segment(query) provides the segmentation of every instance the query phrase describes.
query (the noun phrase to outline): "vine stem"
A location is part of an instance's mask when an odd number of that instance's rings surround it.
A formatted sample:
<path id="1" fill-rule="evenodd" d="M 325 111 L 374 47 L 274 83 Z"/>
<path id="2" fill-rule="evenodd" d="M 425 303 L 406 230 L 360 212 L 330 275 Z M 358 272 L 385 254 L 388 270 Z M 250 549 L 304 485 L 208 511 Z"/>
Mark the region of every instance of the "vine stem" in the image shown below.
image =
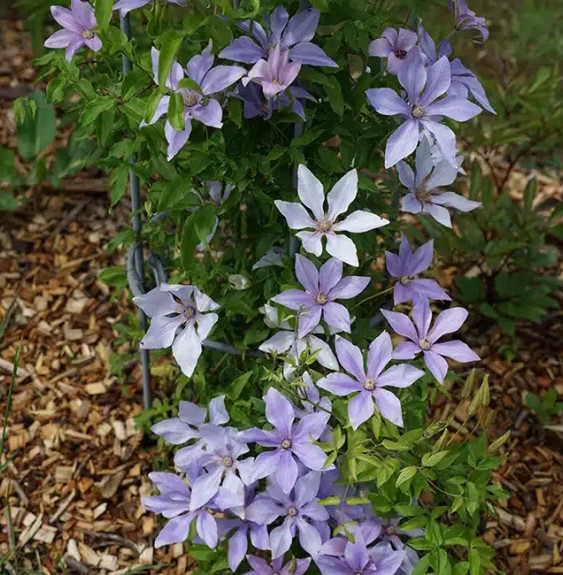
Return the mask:
<path id="1" fill-rule="evenodd" d="M 139 179 L 131 166 L 129 173 L 130 192 L 132 215 L 132 226 L 138 240 L 138 243 L 133 252 L 133 263 L 135 271 L 141 287 L 143 287 L 144 281 L 144 260 L 143 249 L 140 237 L 142 226 L 140 212 L 141 204 Z M 152 404 L 152 394 L 150 376 L 150 356 L 148 350 L 140 350 L 142 378 L 143 402 L 145 409 L 151 408 Z M 128 40 L 131 38 L 131 30 L 129 14 L 125 15 L 120 15 L 120 26 L 122 31 L 126 36 Z M 123 52 L 122 57 L 122 65 L 124 78 L 132 69 L 132 64 L 128 57 Z M 139 308 L 139 324 L 142 331 L 147 331 L 147 318 L 144 312 Z M 130 162 L 132 167 L 136 163 L 136 156 L 132 155 Z"/>

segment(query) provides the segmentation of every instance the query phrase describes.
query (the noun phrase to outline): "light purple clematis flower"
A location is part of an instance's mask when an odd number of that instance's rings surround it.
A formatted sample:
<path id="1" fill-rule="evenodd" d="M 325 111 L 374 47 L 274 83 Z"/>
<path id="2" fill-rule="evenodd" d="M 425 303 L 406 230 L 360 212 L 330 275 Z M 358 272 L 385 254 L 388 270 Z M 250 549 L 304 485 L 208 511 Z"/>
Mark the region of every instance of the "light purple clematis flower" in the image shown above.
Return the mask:
<path id="1" fill-rule="evenodd" d="M 275 528 L 270 532 L 270 539 L 272 555 L 274 559 L 282 557 L 289 548 L 298 530 L 301 547 L 311 555 L 317 552 L 322 544 L 321 537 L 317 529 L 307 521 L 328 521 L 329 517 L 328 513 L 324 507 L 319 505 L 317 496 L 320 484 L 321 473 L 312 471 L 304 475 L 297 480 L 292 494 L 287 494 L 275 481 L 269 484 L 264 495 L 257 497 L 247 510 L 247 515 L 249 519 L 259 524 L 269 525 L 280 517 L 284 518 L 282 525 Z"/>
<path id="2" fill-rule="evenodd" d="M 231 571 L 236 572 L 240 564 L 246 555 L 248 550 L 248 537 L 255 549 L 266 550 L 270 550 L 270 544 L 267 526 L 257 524 L 245 518 L 243 519 L 217 519 L 219 531 L 221 537 L 230 532 L 228 539 L 228 561 Z M 247 508 L 251 505 L 255 498 L 255 484 L 245 488 L 245 507 Z"/>
<path id="3" fill-rule="evenodd" d="M 369 55 L 382 58 L 387 58 L 387 72 L 396 75 L 401 67 L 405 65 L 416 51 L 416 45 L 418 38 L 416 32 L 401 28 L 398 32 L 393 28 L 386 28 L 383 32 L 381 37 L 371 42 L 369 46 Z"/>
<path id="4" fill-rule="evenodd" d="M 218 315 L 212 312 L 220 306 L 204 294 L 195 286 L 172 285 L 164 283 L 141 296 L 133 297 L 133 302 L 144 311 L 147 316 L 151 318 L 151 324 L 140 344 L 141 349 L 158 349 L 172 346 L 173 355 L 183 373 L 189 377 L 193 374 L 202 350 L 201 342 L 207 337 L 218 319 Z"/>
<path id="5" fill-rule="evenodd" d="M 312 262 L 297 253 L 296 258 L 296 276 L 306 291 L 294 289 L 287 290 L 274 297 L 273 301 L 284 306 L 301 312 L 298 321 L 298 337 L 302 338 L 315 329 L 322 317 L 328 326 L 338 330 L 350 333 L 351 319 L 348 311 L 343 305 L 334 301 L 340 299 L 350 299 L 355 297 L 365 289 L 370 281 L 369 277 L 355 276 L 342 277 L 343 265 L 339 259 L 332 258 L 318 270 Z"/>
<path id="6" fill-rule="evenodd" d="M 456 138 L 454 132 L 448 127 L 441 123 L 444 116 L 461 122 L 469 120 L 481 112 L 481 108 L 466 99 L 455 96 L 448 96 L 438 99 L 449 90 L 451 82 L 450 64 L 445 55 L 426 69 L 419 54 L 415 54 L 412 60 L 398 71 L 398 80 L 407 93 L 407 101 L 403 100 L 392 88 L 375 88 L 366 91 L 367 98 L 378 113 L 385 115 L 399 115 L 405 120 L 388 139 L 385 154 L 385 168 L 389 168 L 412 153 L 418 145 L 420 131 L 425 129 L 432 134 L 440 151 L 451 164 L 455 166 L 456 146 Z"/>
<path id="7" fill-rule="evenodd" d="M 268 99 L 286 91 L 289 87 L 296 79 L 301 67 L 301 62 L 289 62 L 289 52 L 281 50 L 279 44 L 270 53 L 267 60 L 261 59 L 254 65 L 242 82 L 245 87 L 251 81 L 255 82 L 261 85 L 265 97 Z"/>
<path id="8" fill-rule="evenodd" d="M 310 565 L 311 559 L 296 559 L 295 562 L 289 561 L 284 567 L 283 562 L 283 557 L 275 558 L 270 565 L 262 558 L 254 556 L 247 556 L 247 560 L 252 568 L 252 571 L 246 573 L 246 575 L 304 575 Z"/>
<path id="9" fill-rule="evenodd" d="M 411 340 L 399 344 L 393 353 L 393 359 L 413 359 L 418 353 L 423 352 L 425 364 L 437 380 L 442 384 L 448 370 L 448 365 L 444 357 L 448 357 L 458 362 L 464 363 L 480 360 L 479 356 L 464 343 L 458 340 L 441 343 L 437 342 L 442 336 L 457 331 L 464 322 L 468 314 L 467 310 L 460 307 L 451 308 L 440 313 L 436 319 L 431 330 L 432 314 L 428 302 L 416 304 L 412 312 L 414 323 L 405 314 L 381 309 L 382 313 L 396 333 Z"/>
<path id="10" fill-rule="evenodd" d="M 406 552 L 397 575 L 411 575 L 419 559 L 417 552 L 411 547 L 404 544 L 399 535 L 411 537 L 419 537 L 424 536 L 424 529 L 415 529 L 408 531 L 404 531 L 399 527 L 400 517 L 395 517 L 388 520 L 381 525 L 381 540 L 389 543 L 394 550 Z"/>
<path id="11" fill-rule="evenodd" d="M 229 95 L 240 99 L 243 103 L 243 112 L 245 119 L 249 119 L 259 117 L 266 121 L 270 119 L 275 111 L 287 109 L 296 114 L 304 121 L 306 120 L 304 106 L 301 100 L 308 100 L 315 101 L 315 99 L 311 94 L 301 87 L 292 85 L 284 92 L 279 94 L 274 98 L 265 98 L 261 86 L 255 82 L 250 82 L 245 86 L 240 82 L 234 92 Z"/>
<path id="12" fill-rule="evenodd" d="M 208 413 L 208 409 L 200 407 L 194 403 L 186 401 L 180 401 L 177 418 L 168 419 L 157 423 L 152 426 L 151 430 L 157 435 L 164 438 L 167 442 L 173 445 L 180 445 L 192 439 L 201 439 L 201 434 L 200 429 L 207 425 L 219 426 L 229 421 L 229 416 L 224 403 L 224 396 L 219 396 L 211 400 L 209 404 L 209 422 L 206 423 Z"/>
<path id="13" fill-rule="evenodd" d="M 122 16 L 126 15 L 126 14 L 135 9 L 140 8 L 152 2 L 152 0 L 119 0 L 113 5 L 113 10 L 119 10 Z M 186 0 L 167 0 L 168 2 L 184 7 L 186 6 Z"/>
<path id="14" fill-rule="evenodd" d="M 266 451 L 258 455 L 254 463 L 253 479 L 257 480 L 268 476 L 275 475 L 276 481 L 285 493 L 289 493 L 295 484 L 299 470 L 296 458 L 309 469 L 319 470 L 323 468 L 326 460 L 326 455 L 319 446 L 313 444 L 312 440 L 318 439 L 328 426 L 325 415 L 321 413 L 316 413 L 304 416 L 298 423 L 294 424 L 295 416 L 293 404 L 276 389 L 270 388 L 264 398 L 266 406 L 266 418 L 275 428 L 271 431 L 265 431 L 255 427 L 241 432 L 239 436 L 241 441 L 249 443 L 253 442 L 263 446 L 276 448 L 272 451 Z"/>
<path id="15" fill-rule="evenodd" d="M 71 9 L 58 6 L 51 6 L 50 10 L 53 17 L 63 28 L 53 34 L 45 41 L 44 46 L 48 48 L 66 48 L 65 54 L 66 60 L 70 62 L 77 51 L 82 46 L 86 46 L 93 51 L 99 51 L 102 47 L 102 43 L 100 39 L 93 31 L 97 24 L 94 9 L 88 2 L 84 2 L 80 0 L 71 0 Z"/>
<path id="16" fill-rule="evenodd" d="M 386 251 L 386 266 L 390 275 L 398 280 L 394 288 L 394 305 L 410 301 L 416 302 L 421 299 L 444 300 L 448 301 L 451 299 L 435 280 L 429 279 L 414 279 L 416 275 L 428 269 L 432 261 L 433 255 L 433 239 L 422 245 L 413 253 L 407 238 L 403 235 L 400 242 L 399 255 Z"/>
<path id="17" fill-rule="evenodd" d="M 298 365 L 302 353 L 307 349 L 312 353 L 319 350 L 317 360 L 322 366 L 333 370 L 338 368 L 338 363 L 329 345 L 314 334 L 324 334 L 323 328 L 319 325 L 303 338 L 299 338 L 295 329 L 292 328 L 288 320 L 278 321 L 278 309 L 273 306 L 266 304 L 263 309 L 265 316 L 265 323 L 271 328 L 280 330 L 267 340 L 260 345 L 259 349 L 267 353 L 286 354 L 292 357 Z M 292 379 L 296 368 L 290 362 L 284 362 L 284 377 L 288 380 Z"/>
<path id="18" fill-rule="evenodd" d="M 148 497 L 140 499 L 144 506 L 151 511 L 161 514 L 169 520 L 158 536 L 155 542 L 156 548 L 166 545 L 182 542 L 188 537 L 190 527 L 193 521 L 196 520 L 196 530 L 198 535 L 210 548 L 214 548 L 218 542 L 218 534 L 216 520 L 208 511 L 201 509 L 190 511 L 190 505 L 191 493 L 189 488 L 181 478 L 173 473 L 153 472 L 148 476 L 161 492 L 159 496 Z"/>
<path id="19" fill-rule="evenodd" d="M 366 211 L 357 210 L 340 222 L 336 220 L 346 212 L 358 194 L 358 175 L 355 169 L 351 170 L 337 182 L 327 196 L 328 209 L 325 213 L 325 196 L 322 184 L 305 165 L 298 165 L 298 194 L 302 203 L 275 200 L 275 205 L 286 219 L 290 228 L 299 230 L 310 229 L 315 231 L 301 231 L 296 234 L 302 241 L 305 250 L 319 257 L 323 251 L 322 238 L 326 238 L 326 250 L 332 256 L 352 266 L 359 266 L 356 247 L 352 240 L 338 232 L 362 233 L 389 224 L 388 220 Z M 313 213 L 313 220 L 304 205 Z"/>
<path id="20" fill-rule="evenodd" d="M 404 558 L 404 551 L 394 551 L 388 543 L 379 544 L 368 550 L 361 529 L 356 529 L 354 534 L 355 542 L 343 540 L 345 547 L 342 552 L 340 543 L 332 548 L 332 541 L 327 542 L 331 545 L 325 545 L 320 549 L 327 554 L 315 556 L 315 561 L 323 575 L 395 575 Z M 331 556 L 336 552 L 338 556 Z"/>
<path id="21" fill-rule="evenodd" d="M 425 213 L 433 217 L 436 221 L 445 226 L 452 228 L 450 214 L 446 208 L 450 207 L 463 212 L 469 212 L 481 206 L 480 202 L 469 200 L 462 196 L 453 192 L 442 192 L 439 188 L 453 183 L 457 176 L 459 169 L 457 165 L 453 165 L 447 160 L 442 160 L 434 166 L 429 143 L 427 139 L 423 139 L 417 150 L 415 163 L 416 175 L 406 162 L 400 161 L 397 166 L 400 182 L 411 192 L 402 197 L 402 210 L 411 213 Z"/>
<path id="22" fill-rule="evenodd" d="M 250 458 L 238 462 L 240 456 L 249 452 L 248 446 L 236 437 L 237 432 L 232 428 L 226 429 L 211 425 L 201 428 L 201 436 L 205 444 L 205 451 L 198 457 L 198 464 L 207 471 L 199 475 L 192 485 L 192 491 L 190 505 L 190 511 L 200 508 L 214 498 L 214 504 L 219 510 L 223 511 L 228 509 L 237 515 L 244 514 L 245 494 L 245 485 L 251 484 L 250 475 L 254 460 Z"/>
<path id="23" fill-rule="evenodd" d="M 286 9 L 282 6 L 277 6 L 270 16 L 265 15 L 266 31 L 258 22 L 244 21 L 238 25 L 245 31 L 251 32 L 257 42 L 247 36 L 236 39 L 218 55 L 222 58 L 252 65 L 260 60 L 267 60 L 271 52 L 277 47 L 289 53 L 289 59 L 305 65 L 337 67 L 338 66 L 332 59 L 327 56 L 321 48 L 311 42 L 318 25 L 320 14 L 318 10 L 312 8 L 298 13 L 290 18 Z"/>
<path id="24" fill-rule="evenodd" d="M 496 114 L 489 101 L 483 87 L 475 75 L 457 58 L 451 61 L 451 83 L 447 93 L 449 95 L 456 96 L 467 99 L 470 93 L 478 104 L 491 113 Z M 419 42 L 419 47 L 423 62 L 427 66 L 433 64 L 443 56 L 450 57 L 452 53 L 452 48 L 449 40 L 445 40 L 440 43 L 437 51 L 435 43 L 431 36 L 425 30 L 421 24 L 418 28 Z"/>
<path id="25" fill-rule="evenodd" d="M 477 17 L 474 11 L 470 10 L 466 1 L 467 0 L 448 0 L 448 8 L 454 12 L 456 24 L 456 29 L 461 30 L 476 30 L 480 37 L 478 35 L 475 40 L 476 43 L 485 43 L 489 37 L 489 30 L 486 24 L 486 19 L 483 17 Z"/>
<path id="26" fill-rule="evenodd" d="M 393 357 L 393 349 L 391 339 L 387 332 L 383 332 L 371 344 L 368 351 L 367 371 L 364 366 L 364 360 L 361 350 L 345 339 L 337 336 L 336 341 L 336 347 L 337 355 L 341 365 L 352 376 L 342 373 L 332 373 L 318 381 L 317 385 L 339 396 L 343 396 L 360 391 L 348 404 L 348 413 L 351 425 L 354 431 L 374 414 L 374 399 L 380 414 L 396 425 L 403 427 L 403 421 L 400 400 L 384 387 L 392 387 L 403 388 L 409 386 L 424 375 L 423 371 L 409 365 L 404 364 L 392 366 L 388 370 L 383 371 L 385 367 Z"/>
<path id="27" fill-rule="evenodd" d="M 201 53 L 191 58 L 186 66 L 187 77 L 198 85 L 199 90 L 185 88 L 178 85 L 184 78 L 184 72 L 178 63 L 174 61 L 166 83 L 167 87 L 173 91 L 181 94 L 184 106 L 184 115 L 185 127 L 183 131 L 175 131 L 167 120 L 165 127 L 165 134 L 168 144 L 168 160 L 172 159 L 186 143 L 191 133 L 192 127 L 191 120 L 196 120 L 210 127 L 221 128 L 223 111 L 220 102 L 210 96 L 223 91 L 244 76 L 247 72 L 244 68 L 237 66 L 228 66 L 220 65 L 213 67 L 214 57 L 211 53 L 212 45 L 211 40 L 206 49 Z M 148 124 L 153 124 L 167 111 L 170 100 L 170 96 L 163 96 L 158 104 L 154 115 Z M 153 71 L 155 75 L 155 81 L 158 85 L 158 69 L 159 51 L 153 48 L 151 52 Z"/>

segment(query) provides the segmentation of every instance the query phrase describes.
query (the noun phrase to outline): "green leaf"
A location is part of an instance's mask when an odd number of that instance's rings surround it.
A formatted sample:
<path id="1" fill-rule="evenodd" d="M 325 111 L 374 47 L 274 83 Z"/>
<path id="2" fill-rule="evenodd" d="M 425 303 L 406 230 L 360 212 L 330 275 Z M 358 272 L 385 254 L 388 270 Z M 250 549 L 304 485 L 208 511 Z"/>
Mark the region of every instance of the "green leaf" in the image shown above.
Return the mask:
<path id="1" fill-rule="evenodd" d="M 125 268 L 120 266 L 114 266 L 105 269 L 100 272 L 98 278 L 100 281 L 107 285 L 115 287 L 120 290 L 126 287 L 128 282 Z"/>
<path id="2" fill-rule="evenodd" d="M 149 85 L 148 76 L 143 70 L 132 70 L 126 75 L 121 87 L 121 96 L 123 100 L 127 101 Z"/>
<path id="3" fill-rule="evenodd" d="M 425 454 L 422 458 L 422 463 L 427 467 L 431 467 L 438 464 L 449 452 L 445 450 L 444 451 L 440 451 L 436 453 L 429 453 Z"/>
<path id="4" fill-rule="evenodd" d="M 129 166 L 125 164 L 114 169 L 110 178 L 110 207 L 114 207 L 118 203 L 125 193 L 129 174 Z"/>
<path id="5" fill-rule="evenodd" d="M 19 203 L 17 199 L 11 190 L 4 189 L 0 188 L 0 212 L 5 211 L 15 211 L 18 207 Z"/>
<path id="6" fill-rule="evenodd" d="M 158 80 L 159 86 L 164 87 L 173 62 L 185 36 L 185 32 L 171 31 L 166 31 L 163 37 L 159 53 L 158 72 Z"/>
<path id="7" fill-rule="evenodd" d="M 331 76 L 329 79 L 329 83 L 324 86 L 330 104 L 335 113 L 342 117 L 344 110 L 344 101 L 340 84 L 335 76 Z"/>
<path id="8" fill-rule="evenodd" d="M 185 128 L 184 106 L 181 93 L 176 92 L 172 94 L 171 93 L 170 97 L 168 109 L 168 119 L 172 127 L 175 131 L 182 132 Z"/>
<path id="9" fill-rule="evenodd" d="M 341 499 L 339 497 L 333 496 L 329 497 L 319 500 L 317 503 L 322 506 L 327 506 L 338 505 L 341 503 Z"/>
<path id="10" fill-rule="evenodd" d="M 158 105 L 163 96 L 159 90 L 156 90 L 151 93 L 146 103 L 144 115 L 144 120 L 147 124 L 151 121 L 155 114 Z"/>
<path id="11" fill-rule="evenodd" d="M 109 24 L 111 17 L 113 6 L 113 0 L 95 0 L 95 12 L 97 23 L 100 29 L 105 29 Z"/>
<path id="12" fill-rule="evenodd" d="M 408 481 L 412 479 L 417 472 L 417 466 L 409 466 L 403 469 L 402 469 L 395 483 L 395 487 L 399 487 L 404 484 Z"/>
<path id="13" fill-rule="evenodd" d="M 184 269 L 189 269 L 194 251 L 196 247 L 200 242 L 204 242 L 212 230 L 215 223 L 215 208 L 213 204 L 207 203 L 199 209 L 188 216 L 183 226 L 181 240 L 181 258 Z M 227 307 L 230 301 L 228 297 L 222 303 Z"/>
<path id="14" fill-rule="evenodd" d="M 84 109 L 81 120 L 84 127 L 94 122 L 101 113 L 114 107 L 116 103 L 115 99 L 110 96 L 105 96 L 103 97 L 99 97 L 95 100 L 89 103 L 88 106 Z"/>
<path id="15" fill-rule="evenodd" d="M 186 89 L 195 91 L 201 94 L 202 94 L 201 89 L 198 83 L 192 79 L 190 78 L 182 78 L 178 83 L 178 87 L 180 88 L 184 88 Z"/>
<path id="16" fill-rule="evenodd" d="M 481 571 L 481 559 L 479 551 L 475 549 L 471 549 L 469 552 L 469 569 L 470 575 L 480 575 Z"/>
<path id="17" fill-rule="evenodd" d="M 30 161 L 42 151 L 54 140 L 56 133 L 56 116 L 55 111 L 52 105 L 47 103 L 43 92 L 32 92 L 28 98 L 22 101 L 23 113 L 23 121 L 19 123 L 17 127 L 18 143 L 18 153 L 25 161 Z M 21 111 L 17 116 L 22 117 Z"/>
<path id="18" fill-rule="evenodd" d="M 238 377 L 231 383 L 227 389 L 226 394 L 230 399 L 235 400 L 239 398 L 243 390 L 250 379 L 254 371 L 250 371 Z"/>

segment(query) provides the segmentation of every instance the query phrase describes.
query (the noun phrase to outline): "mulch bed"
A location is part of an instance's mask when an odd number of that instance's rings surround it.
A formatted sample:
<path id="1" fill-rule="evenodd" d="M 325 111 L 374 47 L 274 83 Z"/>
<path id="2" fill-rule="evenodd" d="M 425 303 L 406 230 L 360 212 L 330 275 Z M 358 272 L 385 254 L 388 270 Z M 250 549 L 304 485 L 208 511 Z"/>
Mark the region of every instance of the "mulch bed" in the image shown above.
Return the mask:
<path id="1" fill-rule="evenodd" d="M 124 379 L 111 374 L 110 353 L 132 351 L 129 343 L 120 343 L 116 326 L 134 312 L 126 290 L 117 297 L 97 277 L 102 268 L 124 264 L 124 253 L 106 251 L 106 245 L 126 223 L 129 213 L 126 201 L 109 217 L 103 180 L 92 172 L 65 183 L 62 193 L 30 188 L 26 205 L 15 215 L 0 214 L 0 321 L 11 311 L 8 329 L 0 344 L 0 410 L 4 412 L 12 367 L 17 349 L 21 354 L 7 430 L 7 455 L 2 455 L 0 466 L 9 460 L 7 469 L 0 477 L 0 557 L 8 555 L 7 572 L 17 573 L 22 567 L 45 573 L 63 572 L 62 560 L 71 573 L 123 573 L 138 566 L 146 572 L 190 573 L 190 562 L 181 545 L 155 551 L 152 546 L 157 524 L 156 516 L 144 512 L 139 499 L 151 490 L 145 475 L 153 468 L 152 457 L 160 455 L 151 440 L 135 428 L 134 418 L 142 409 L 138 364 L 128 365 Z M 495 480 L 511 492 L 510 500 L 496 504 L 497 515 L 483 521 L 483 537 L 497 549 L 497 566 L 515 575 L 533 572 L 563 573 L 563 467 L 561 426 L 542 427 L 523 402 L 526 391 L 541 394 L 552 385 L 563 394 L 563 376 L 561 360 L 562 314 L 558 311 L 540 326 L 520 326 L 518 358 L 510 363 L 498 351 L 511 340 L 494 330 L 475 336 L 474 343 L 484 358 L 479 370 L 490 373 L 492 422 L 490 433 L 493 439 L 510 429 L 513 434 L 503 449 L 507 459 L 495 474 Z M 10 109 L 12 99 L 26 92 L 33 79 L 28 41 L 20 22 L 3 20 L 1 31 L 4 43 L 0 48 L 0 144 L 15 147 L 13 114 Z M 460 436 L 468 437 L 472 431 L 463 428 L 467 403 L 459 403 L 442 397 L 436 407 L 443 415 L 454 411 Z M 561 196 L 561 188 L 551 177 L 540 178 L 541 193 Z M 516 169 L 514 187 L 518 195 L 528 174 Z"/>

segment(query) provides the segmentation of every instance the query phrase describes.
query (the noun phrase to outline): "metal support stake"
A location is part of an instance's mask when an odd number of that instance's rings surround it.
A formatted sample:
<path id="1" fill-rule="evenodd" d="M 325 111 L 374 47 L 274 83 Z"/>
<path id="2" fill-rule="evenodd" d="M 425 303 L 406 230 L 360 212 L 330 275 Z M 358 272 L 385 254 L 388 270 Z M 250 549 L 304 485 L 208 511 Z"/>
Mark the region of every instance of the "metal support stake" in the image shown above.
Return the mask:
<path id="1" fill-rule="evenodd" d="M 141 207 L 139 179 L 131 168 L 129 174 L 132 215 L 132 227 L 139 239 L 142 225 L 139 211 Z M 150 376 L 150 356 L 148 350 L 140 350 L 142 377 L 143 401 L 145 409 L 149 409 L 152 405 L 152 398 Z M 144 279 L 144 257 L 142 243 L 140 243 L 135 247 L 133 256 L 135 270 L 138 277 L 142 283 Z M 120 14 L 120 25 L 122 32 L 126 35 L 127 39 L 131 39 L 131 31 L 129 14 L 124 16 Z M 132 67 L 131 62 L 125 54 L 122 55 L 122 64 L 124 76 L 131 71 Z M 144 333 L 147 329 L 147 318 L 143 311 L 139 309 L 139 320 L 140 328 Z M 130 159 L 131 165 L 135 164 L 136 160 L 135 154 Z"/>

